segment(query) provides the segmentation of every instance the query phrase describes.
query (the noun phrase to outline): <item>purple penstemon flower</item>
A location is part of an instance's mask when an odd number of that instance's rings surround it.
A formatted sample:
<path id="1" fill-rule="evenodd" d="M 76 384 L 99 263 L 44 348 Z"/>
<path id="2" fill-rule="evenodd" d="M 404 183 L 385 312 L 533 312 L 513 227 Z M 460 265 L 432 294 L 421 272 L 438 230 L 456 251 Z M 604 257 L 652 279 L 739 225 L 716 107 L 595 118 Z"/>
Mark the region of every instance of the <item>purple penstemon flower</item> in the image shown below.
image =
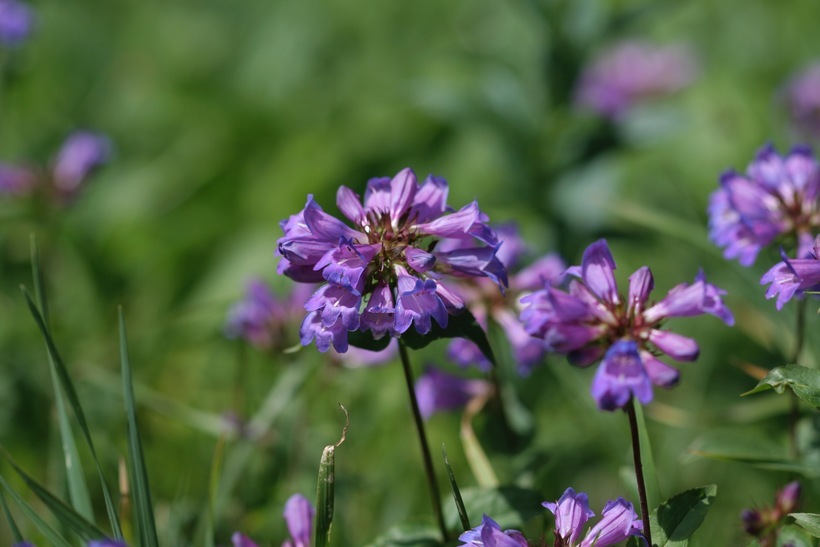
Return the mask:
<path id="1" fill-rule="evenodd" d="M 500 243 L 475 202 L 453 213 L 446 205 L 447 185 L 443 178 L 430 176 L 420 186 L 412 170 L 404 169 L 392 178 L 378 178 L 369 180 L 363 202 L 351 189 L 342 186 L 337 193 L 337 206 L 353 227 L 328 214 L 309 196 L 304 210 L 281 223 L 285 235 L 278 240 L 279 271 L 299 282 L 325 282 L 305 303 L 307 314 L 301 327 L 301 339 L 304 346 L 315 340 L 318 349 L 325 352 L 332 346 L 340 353 L 347 351 L 349 331 L 369 331 L 377 339 L 387 335 L 397 337 L 413 326 L 421 335 L 429 332 L 435 323 L 446 328 L 449 314 L 464 308 L 463 300 L 444 283 L 446 277 L 489 277 L 501 287 L 507 286 L 506 270 L 495 255 Z M 468 241 L 470 245 L 451 248 L 441 245 L 449 240 Z"/>
<path id="2" fill-rule="evenodd" d="M 621 118 L 634 104 L 652 97 L 670 94 L 685 87 L 693 81 L 698 71 L 697 64 L 693 55 L 687 48 L 679 45 L 661 46 L 633 40 L 624 42 L 616 45 L 595 59 L 582 73 L 575 95 L 576 103 L 609 118 L 616 119 Z"/>
<path id="3" fill-rule="evenodd" d="M 637 516 L 631 503 L 619 497 L 615 500 L 608 501 L 601 514 L 601 519 L 589 529 L 582 539 L 583 528 L 589 519 L 596 515 L 590 510 L 587 495 L 582 492 L 578 493 L 568 487 L 557 502 L 543 502 L 542 505 L 555 515 L 555 547 L 609 547 L 625 540 L 632 536 L 637 536 L 643 539 L 643 522 Z"/>
<path id="4" fill-rule="evenodd" d="M 783 305 L 793 297 L 801 297 L 807 291 L 820 291 L 820 234 L 815 238 L 813 250 L 803 259 L 790 259 L 782 252 L 783 260 L 776 264 L 765 273 L 760 280 L 760 284 L 770 284 L 766 293 L 766 298 L 770 299 L 777 296 L 776 305 L 778 310 L 782 309 Z"/>
<path id="5" fill-rule="evenodd" d="M 602 359 L 590 390 L 600 410 L 625 408 L 633 396 L 644 405 L 653 400 L 652 384 L 667 388 L 674 386 L 678 381 L 680 372 L 656 358 L 662 353 L 678 361 L 695 361 L 699 352 L 697 343 L 691 339 L 660 328 L 667 318 L 712 314 L 730 325 L 735 323 L 731 311 L 724 306 L 721 297 L 726 292 L 706 282 L 701 272 L 691 284 L 683 283 L 671 289 L 665 298 L 653 305 L 647 303 L 654 284 L 651 271 L 645 265 L 631 275 L 627 300 L 620 295 L 614 275 L 615 263 L 606 241 L 600 239 L 585 250 L 581 265 L 569 268 L 566 273 L 574 278 L 566 292 L 546 283 L 544 288 L 523 298 L 524 308 L 521 318 L 528 333 L 543 340 L 547 351 L 567 354 L 570 363 L 579 366 L 588 366 Z"/>
<path id="6" fill-rule="evenodd" d="M 815 61 L 790 79 L 784 89 L 782 95 L 788 109 L 793 126 L 802 134 L 808 136 L 820 137 L 820 61 Z"/>
<path id="7" fill-rule="evenodd" d="M 509 530 L 503 531 L 497 522 L 485 514 L 482 519 L 482 523 L 478 526 L 461 534 L 458 539 L 462 542 L 461 545 L 469 545 L 489 547 L 528 547 L 529 544 L 521 532 L 514 530 Z"/>
<path id="8" fill-rule="evenodd" d="M 526 251 L 526 247 L 516 227 L 510 223 L 495 228 L 501 244 L 496 256 L 509 272 L 517 271 L 509 274 L 509 290 L 502 294 L 489 279 L 479 278 L 464 280 L 458 287 L 459 293 L 478 322 L 486 331 L 490 319 L 502 328 L 511 346 L 518 365 L 518 372 L 523 376 L 528 375 L 534 366 L 541 361 L 545 353 L 543 345 L 527 333 L 518 319 L 518 302 L 521 296 L 542 287 L 544 280 L 556 284 L 561 281 L 566 265 L 556 254 L 547 254 L 521 270 L 517 267 Z M 491 364 L 474 342 L 462 338 L 456 338 L 449 343 L 448 358 L 462 366 L 474 365 L 483 371 L 489 371 Z"/>
<path id="9" fill-rule="evenodd" d="M 749 266 L 754 263 L 760 250 L 782 236 L 794 236 L 797 240 L 797 258 L 804 258 L 813 245 L 813 234 L 820 225 L 820 166 L 808 147 L 797 146 L 785 157 L 779 155 L 770 144 L 760 150 L 744 175 L 732 170 L 725 172 L 720 179 L 720 188 L 711 195 L 708 211 L 709 215 L 710 239 L 717 245 L 724 248 L 724 256 L 728 259 L 737 258 L 742 265 Z"/>
<path id="10" fill-rule="evenodd" d="M 17 0 L 0 0 L 0 44 L 10 46 L 17 46 L 26 40 L 32 31 L 34 20 L 34 15 L 32 10 L 28 5 Z"/>

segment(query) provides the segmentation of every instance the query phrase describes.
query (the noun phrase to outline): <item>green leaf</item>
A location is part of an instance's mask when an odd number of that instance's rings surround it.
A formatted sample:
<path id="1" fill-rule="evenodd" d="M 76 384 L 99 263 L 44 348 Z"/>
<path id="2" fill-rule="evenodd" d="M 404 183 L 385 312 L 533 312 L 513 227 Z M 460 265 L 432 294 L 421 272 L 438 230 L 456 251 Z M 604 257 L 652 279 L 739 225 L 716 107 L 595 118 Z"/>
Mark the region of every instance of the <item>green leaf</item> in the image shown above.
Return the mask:
<path id="1" fill-rule="evenodd" d="M 100 481 L 109 520 L 115 539 L 122 540 L 123 536 L 118 516 L 111 497 L 93 442 L 87 422 L 75 389 L 67 370 L 61 358 L 45 321 L 26 288 L 20 286 L 30 311 L 45 340 L 49 356 L 64 391 L 90 451 L 96 467 Z"/>
<path id="2" fill-rule="evenodd" d="M 24 540 L 22 535 L 14 520 L 4 496 L 0 490 L 0 504 L 1 506 L 12 534 L 13 539 L 15 543 L 22 543 Z"/>
<path id="3" fill-rule="evenodd" d="M 316 513 L 315 530 L 315 547 L 324 547 L 328 546 L 334 511 L 335 497 L 335 445 L 329 445 L 324 448 L 321 457 L 317 485 Z"/>
<path id="4" fill-rule="evenodd" d="M 788 514 L 795 519 L 796 523 L 810 533 L 813 537 L 820 538 L 820 514 L 804 513 L 792 513 Z"/>
<path id="5" fill-rule="evenodd" d="M 466 309 L 458 314 L 448 316 L 448 326 L 444 329 L 433 320 L 431 330 L 425 334 L 419 334 L 413 326 L 400 336 L 402 341 L 410 349 L 420 349 L 439 339 L 450 338 L 465 338 L 475 343 L 486 357 L 495 365 L 496 359 L 490 345 L 486 334 L 470 312 Z M 355 331 L 348 333 L 348 341 L 350 345 L 364 349 L 375 351 L 383 350 L 389 344 L 391 337 L 385 336 L 376 341 L 370 332 Z"/>
<path id="6" fill-rule="evenodd" d="M 541 504 L 543 497 L 539 492 L 514 486 L 504 486 L 496 488 L 488 488 L 470 487 L 461 489 L 461 493 L 467 514 L 478 515 L 488 514 L 504 528 L 513 528 L 520 529 L 525 522 L 534 517 L 544 513 Z M 452 529 L 459 526 L 459 517 L 454 509 L 448 505 L 445 509 L 445 517 L 448 527 Z"/>
<path id="7" fill-rule="evenodd" d="M 788 386 L 798 397 L 816 409 L 820 408 L 820 370 L 794 364 L 777 367 L 771 370 L 764 379 L 759 382 L 757 386 L 743 395 L 747 395 L 773 389 L 779 394 L 783 393 Z"/>
<path id="8" fill-rule="evenodd" d="M 717 489 L 716 484 L 688 490 L 674 496 L 659 506 L 650 517 L 650 527 L 652 535 L 653 544 L 659 547 L 683 547 L 688 545 L 688 540 L 702 523 L 716 495 Z"/>
<path id="9" fill-rule="evenodd" d="M 69 529 L 85 540 L 91 540 L 104 538 L 108 535 L 87 519 L 81 515 L 64 502 L 52 494 L 29 475 L 13 461 L 4 450 L 3 455 L 21 477 L 27 485 L 43 502 L 60 522 L 62 524 Z"/>
<path id="10" fill-rule="evenodd" d="M 647 493 L 647 503 L 649 507 L 655 507 L 660 501 L 659 489 L 657 479 L 657 473 L 649 436 L 644 415 L 643 408 L 639 401 L 633 398 L 633 402 L 638 429 L 643 469 Z"/>
<path id="11" fill-rule="evenodd" d="M 444 445 L 442 445 L 442 453 L 449 480 L 454 501 L 459 517 L 461 524 L 462 530 L 468 530 L 471 528 L 469 518 L 458 486 L 453 472 L 448 459 Z"/>
<path id="12" fill-rule="evenodd" d="M 794 525 L 786 525 L 781 527 L 780 527 L 777 533 L 777 547 L 816 547 L 816 543 L 808 533 L 804 529 Z"/>
<path id="13" fill-rule="evenodd" d="M 130 363 L 128 352 L 125 322 L 121 306 L 119 310 L 119 326 L 123 390 L 128 426 L 128 444 L 130 465 L 130 477 L 133 487 L 137 522 L 140 533 L 141 544 L 150 547 L 158 547 L 159 545 L 154 518 L 148 476 L 143 454 L 137 421 L 136 410 L 136 402 L 134 396 Z"/>
<path id="14" fill-rule="evenodd" d="M 440 547 L 440 533 L 436 527 L 427 523 L 405 523 L 392 528 L 372 542 L 368 547 L 394 547 L 398 546 L 409 547 Z"/>
<path id="15" fill-rule="evenodd" d="M 26 515 L 35 525 L 51 544 L 54 547 L 72 547 L 70 543 L 64 538 L 38 515 L 36 511 L 12 489 L 0 474 L 0 483 L 8 492 Z"/>

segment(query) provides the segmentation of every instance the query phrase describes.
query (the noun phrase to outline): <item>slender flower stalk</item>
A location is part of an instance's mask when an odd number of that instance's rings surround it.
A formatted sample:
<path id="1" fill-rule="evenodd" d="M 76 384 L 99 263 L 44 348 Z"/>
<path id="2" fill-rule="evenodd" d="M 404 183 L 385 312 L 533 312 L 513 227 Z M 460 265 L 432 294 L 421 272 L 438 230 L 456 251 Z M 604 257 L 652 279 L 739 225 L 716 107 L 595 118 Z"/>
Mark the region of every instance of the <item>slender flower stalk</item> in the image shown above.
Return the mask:
<path id="1" fill-rule="evenodd" d="M 422 417 L 414 385 L 413 375 L 406 346 L 400 340 L 399 345 L 399 352 L 402 364 L 412 412 L 422 453 L 426 477 L 430 492 L 432 505 L 440 532 L 444 541 L 448 538 L 447 530 L 442 510 L 440 492 L 437 481 L 425 429 L 424 421 Z"/>
<path id="2" fill-rule="evenodd" d="M 643 522 L 648 522 L 649 514 L 646 485 L 644 477 L 638 424 L 634 405 L 637 404 L 633 400 L 632 404 L 628 404 L 625 409 L 629 419 L 633 454 L 633 460 L 636 476 L 641 512 L 641 517 Z M 650 546 L 652 546 L 651 531 L 649 526 L 645 526 L 643 532 L 645 538 Z"/>

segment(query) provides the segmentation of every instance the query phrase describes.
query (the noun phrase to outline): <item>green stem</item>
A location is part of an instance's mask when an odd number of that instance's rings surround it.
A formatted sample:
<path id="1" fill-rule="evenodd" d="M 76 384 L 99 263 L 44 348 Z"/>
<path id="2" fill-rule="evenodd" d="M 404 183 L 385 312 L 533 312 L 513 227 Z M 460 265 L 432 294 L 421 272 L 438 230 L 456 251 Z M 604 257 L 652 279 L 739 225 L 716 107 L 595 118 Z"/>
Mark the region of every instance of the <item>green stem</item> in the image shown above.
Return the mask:
<path id="1" fill-rule="evenodd" d="M 641 514 L 644 529 L 643 532 L 648 545 L 652 546 L 651 532 L 650 527 L 646 488 L 643 471 L 638 426 L 634 405 L 637 404 L 634 400 L 630 400 L 625 409 L 628 415 L 629 419 L 632 442 L 634 464 L 640 502 Z"/>
<path id="2" fill-rule="evenodd" d="M 795 346 L 792 359 L 789 364 L 798 364 L 803 347 L 805 338 L 805 320 L 806 300 L 799 300 L 797 303 L 795 330 Z M 796 430 L 797 423 L 800 415 L 798 398 L 793 391 L 789 390 L 790 407 L 788 432 L 789 436 L 790 453 L 794 459 L 798 459 L 800 455 L 797 441 Z"/>
<path id="3" fill-rule="evenodd" d="M 421 447 L 426 476 L 433 506 L 443 541 L 447 540 L 448 536 L 441 505 L 440 494 L 436 478 L 423 420 L 420 413 L 414 385 L 414 381 L 406 346 L 399 339 L 399 351 L 415 423 Z"/>

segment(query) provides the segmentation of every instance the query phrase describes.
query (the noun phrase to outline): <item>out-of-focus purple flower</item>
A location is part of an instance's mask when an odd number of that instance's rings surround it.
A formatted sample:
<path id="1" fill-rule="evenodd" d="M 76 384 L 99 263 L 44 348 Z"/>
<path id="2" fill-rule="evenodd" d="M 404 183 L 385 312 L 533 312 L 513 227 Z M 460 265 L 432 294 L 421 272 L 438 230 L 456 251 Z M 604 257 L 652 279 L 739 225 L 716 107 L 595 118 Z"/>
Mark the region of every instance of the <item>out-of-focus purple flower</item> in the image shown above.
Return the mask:
<path id="1" fill-rule="evenodd" d="M 225 335 L 230 339 L 243 338 L 254 346 L 263 349 L 281 348 L 285 345 L 288 328 L 293 327 L 298 323 L 303 313 L 303 304 L 311 291 L 310 287 L 303 285 L 295 285 L 288 296 L 281 299 L 276 297 L 265 282 L 260 279 L 254 278 L 247 283 L 245 296 L 230 308 L 224 328 Z"/>
<path id="2" fill-rule="evenodd" d="M 678 361 L 694 361 L 698 356 L 698 345 L 693 339 L 660 329 L 667 318 L 712 314 L 731 326 L 735 320 L 720 298 L 725 291 L 707 283 L 701 272 L 692 284 L 681 284 L 671 289 L 665 298 L 653 305 L 647 304 L 654 282 L 650 269 L 644 266 L 631 275 L 627 300 L 619 294 L 614 274 L 615 262 L 605 240 L 598 240 L 585 250 L 581 265 L 569 268 L 566 273 L 574 277 L 566 292 L 549 285 L 521 299 L 525 306 L 521 318 L 528 333 L 542 340 L 547 351 L 567 354 L 569 362 L 577 366 L 588 366 L 603 358 L 590 390 L 601 410 L 613 410 L 624 407 L 634 397 L 645 405 L 652 400 L 651 384 L 667 388 L 674 386 L 680 377 L 678 371 L 656 358 L 656 354 L 665 354 Z"/>
<path id="3" fill-rule="evenodd" d="M 111 154 L 111 142 L 106 136 L 88 131 L 76 131 L 70 135 L 63 144 L 56 157 L 52 169 L 52 177 L 55 188 L 59 194 L 68 197 L 75 195 L 94 170 L 107 162 Z"/>
<path id="4" fill-rule="evenodd" d="M 801 133 L 807 136 L 820 137 L 820 61 L 816 61 L 792 77 L 786 85 L 783 94 L 794 127 Z"/>
<path id="5" fill-rule="evenodd" d="M 481 278 L 466 280 L 459 285 L 459 293 L 480 325 L 486 330 L 490 319 L 502 328 L 512 347 L 514 356 L 518 364 L 518 373 L 527 376 L 534 366 L 541 361 L 545 353 L 543 345 L 528 334 L 518 319 L 518 302 L 521 296 L 542 286 L 543 282 L 559 283 L 566 267 L 563 261 L 555 254 L 548 254 L 509 277 L 509 290 L 502 294 L 486 279 Z M 506 224 L 495 228 L 501 244 L 496 255 L 509 272 L 513 271 L 527 249 L 514 224 Z M 488 371 L 491 365 L 489 361 L 472 341 L 458 338 L 449 343 L 448 358 L 462 366 L 475 366 L 484 371 Z"/>
<path id="6" fill-rule="evenodd" d="M 38 181 L 37 174 L 30 168 L 3 163 L 0 163 L 0 195 L 23 195 L 31 193 L 36 186 Z"/>
<path id="7" fill-rule="evenodd" d="M 298 493 L 293 495 L 286 501 L 283 514 L 291 537 L 282 543 L 282 547 L 310 547 L 315 514 L 315 509 L 306 497 Z M 233 547 L 257 547 L 256 543 L 240 532 L 235 532 L 232 537 Z"/>
<path id="8" fill-rule="evenodd" d="M 799 482 L 794 481 L 789 483 L 777 492 L 774 506 L 754 509 L 744 509 L 741 513 L 742 526 L 745 532 L 757 538 L 761 546 L 770 546 L 779 545 L 778 538 L 779 529 L 786 521 L 787 516 L 798 509 L 801 488 Z"/>
<path id="9" fill-rule="evenodd" d="M 609 547 L 625 540 L 631 536 L 637 536 L 643 539 L 643 523 L 637 516 L 631 503 L 621 498 L 607 502 L 601 514 L 601 518 L 586 534 L 579 543 L 584 526 L 588 520 L 594 516 L 594 512 L 589 508 L 588 499 L 585 493 L 576 493 L 572 488 L 568 488 L 557 502 L 545 502 L 541 504 L 555 515 L 556 522 L 555 531 L 555 547 Z"/>
<path id="10" fill-rule="evenodd" d="M 776 494 L 775 509 L 781 516 L 785 516 L 795 511 L 798 507 L 801 493 L 801 487 L 799 481 L 792 481 L 786 485 Z"/>
<path id="11" fill-rule="evenodd" d="M 783 305 L 796 295 L 800 298 L 805 291 L 820 291 L 820 235 L 815 238 L 813 251 L 804 259 L 789 259 L 783 252 L 782 256 L 783 261 L 776 264 L 765 273 L 760 280 L 760 284 L 770 284 L 766 293 L 766 298 L 770 299 L 777 296 L 776 306 L 778 310 L 782 309 Z"/>
<path id="12" fill-rule="evenodd" d="M 391 339 L 386 348 L 378 351 L 373 351 L 349 345 L 347 353 L 338 353 L 331 349 L 331 353 L 334 354 L 335 359 L 347 368 L 373 367 L 385 364 L 393 360 L 396 356 L 398 352 L 398 340 Z"/>
<path id="13" fill-rule="evenodd" d="M 86 547 L 127 547 L 127 545 L 124 541 L 120 541 L 109 539 L 103 539 L 101 540 L 93 540 L 88 543 Z"/>
<path id="14" fill-rule="evenodd" d="M 503 531 L 497 522 L 485 514 L 482 519 L 482 524 L 472 529 L 461 534 L 458 539 L 463 543 L 460 545 L 469 545 L 489 547 L 527 547 L 529 544 L 521 532 L 514 530 L 509 530 Z"/>
<path id="15" fill-rule="evenodd" d="M 776 238 L 787 235 L 796 236 L 798 243 L 797 258 L 803 258 L 811 249 L 813 242 L 812 234 L 820 225 L 820 166 L 808 147 L 797 146 L 785 157 L 779 155 L 770 144 L 760 150 L 744 175 L 732 170 L 722 174 L 720 181 L 721 187 L 711 195 L 708 211 L 709 215 L 710 239 L 717 245 L 724 248 L 724 257 L 731 259 L 737 258 L 742 265 L 747 266 L 753 264 L 760 250 L 774 242 Z"/>
<path id="16" fill-rule="evenodd" d="M 421 335 L 430 332 L 434 322 L 446 328 L 449 314 L 463 308 L 463 301 L 442 282 L 445 276 L 465 278 L 488 277 L 502 287 L 507 285 L 506 271 L 495 255 L 499 241 L 475 202 L 453 213 L 446 205 L 447 185 L 443 178 L 430 176 L 420 185 L 411 169 L 404 169 L 392 178 L 375 178 L 368 182 L 363 201 L 349 188 L 342 186 L 337 193 L 337 205 L 353 228 L 324 212 L 310 195 L 304 210 L 280 223 L 285 235 L 278 240 L 279 271 L 299 282 L 326 281 L 306 303 L 308 314 L 302 323 L 301 338 L 304 345 L 314 341 L 321 352 L 332 347 L 341 354 L 348 350 L 348 331 L 370 331 L 375 339 L 386 335 L 399 336 L 413 326 Z M 447 250 L 446 243 L 452 240 L 471 243 Z"/>
<path id="17" fill-rule="evenodd" d="M 697 75 L 698 69 L 696 60 L 689 49 L 680 45 L 660 46 L 638 41 L 627 41 L 616 45 L 599 56 L 584 71 L 580 78 L 575 99 L 578 104 L 609 118 L 617 119 L 623 116 L 634 104 L 653 97 L 671 94 L 689 85 Z"/>
<path id="18" fill-rule="evenodd" d="M 420 412 L 425 419 L 429 419 L 435 412 L 457 409 L 464 406 L 475 397 L 487 394 L 491 391 L 492 385 L 487 381 L 475 379 L 468 379 L 446 373 L 436 368 L 428 366 L 423 375 L 418 378 L 415 387 Z"/>
<path id="19" fill-rule="evenodd" d="M 32 31 L 34 20 L 34 15 L 32 10 L 27 4 L 14 0 L 0 0 L 0 44 L 10 46 L 15 46 L 19 45 L 26 40 Z"/>

